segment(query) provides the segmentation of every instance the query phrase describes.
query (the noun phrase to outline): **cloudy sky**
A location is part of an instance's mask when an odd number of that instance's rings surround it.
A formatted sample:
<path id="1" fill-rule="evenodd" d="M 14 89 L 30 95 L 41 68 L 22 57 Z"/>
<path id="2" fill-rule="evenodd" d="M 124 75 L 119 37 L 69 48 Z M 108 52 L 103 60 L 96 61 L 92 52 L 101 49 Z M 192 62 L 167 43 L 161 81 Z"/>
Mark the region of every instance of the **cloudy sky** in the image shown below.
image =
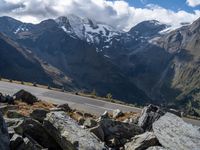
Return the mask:
<path id="1" fill-rule="evenodd" d="M 83 17 L 88 17 L 111 25 L 124 30 L 128 30 L 133 26 L 141 21 L 153 19 L 157 20 L 163 23 L 170 24 L 176 27 L 183 22 L 192 22 L 200 17 L 200 0 L 0 0 L 0 16 L 10 16 L 25 22 L 39 23 L 42 20 L 49 18 L 55 18 L 59 16 L 65 16 L 69 14 L 74 14 Z"/>

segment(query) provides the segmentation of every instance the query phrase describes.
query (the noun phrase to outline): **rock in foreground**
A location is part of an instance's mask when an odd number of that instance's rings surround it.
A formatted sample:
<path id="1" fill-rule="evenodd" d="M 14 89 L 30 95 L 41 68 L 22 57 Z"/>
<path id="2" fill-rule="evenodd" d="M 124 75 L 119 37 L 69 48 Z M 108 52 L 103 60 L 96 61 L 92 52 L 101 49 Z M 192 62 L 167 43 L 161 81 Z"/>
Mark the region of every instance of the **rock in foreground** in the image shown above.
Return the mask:
<path id="1" fill-rule="evenodd" d="M 38 102 L 38 100 L 35 96 L 28 92 L 24 90 L 21 90 L 14 95 L 15 99 L 20 100 L 21 100 L 26 103 L 31 105 L 36 102 Z"/>
<path id="2" fill-rule="evenodd" d="M 68 116 L 67 116 L 65 112 L 59 111 L 57 112 L 50 112 L 47 116 L 44 121 L 44 128 L 52 135 L 62 148 L 62 149 L 67 150 L 73 150 L 77 149 L 82 150 L 101 150 L 105 149 L 104 144 L 99 141 L 93 134 L 88 131 L 83 129 L 72 119 Z"/>
<path id="3" fill-rule="evenodd" d="M 170 113 L 166 113 L 165 115 L 160 118 L 160 119 L 153 123 L 153 130 L 155 134 L 161 145 L 167 149 L 172 150 L 199 150 L 200 148 L 200 132 L 198 128 L 186 123 L 179 117 L 175 115 Z"/>
<path id="4" fill-rule="evenodd" d="M 126 150 L 142 150 L 147 148 L 151 146 L 155 146 L 160 144 L 159 143 L 156 137 L 153 132 L 145 132 L 144 134 L 138 135 L 134 137 L 130 143 L 127 143 L 126 146 L 125 144 Z"/>
<path id="5" fill-rule="evenodd" d="M 164 113 L 158 106 L 150 105 L 146 107 L 144 107 L 144 109 L 142 111 L 141 115 L 138 121 L 138 125 L 144 129 L 146 131 L 151 131 L 152 129 L 152 124 L 157 120 L 163 115 L 164 115 Z"/>

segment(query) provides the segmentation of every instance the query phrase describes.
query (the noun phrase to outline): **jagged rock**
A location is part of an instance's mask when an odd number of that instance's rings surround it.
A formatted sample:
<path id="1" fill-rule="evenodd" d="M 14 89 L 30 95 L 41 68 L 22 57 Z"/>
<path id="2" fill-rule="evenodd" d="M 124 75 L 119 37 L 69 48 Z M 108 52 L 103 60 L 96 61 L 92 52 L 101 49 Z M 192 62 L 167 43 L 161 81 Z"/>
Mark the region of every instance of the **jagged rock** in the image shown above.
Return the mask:
<path id="1" fill-rule="evenodd" d="M 19 134 L 14 134 L 11 139 L 10 142 L 10 148 L 11 150 L 15 150 L 22 144 L 23 144 L 24 141 L 23 140 L 22 136 L 18 135 Z"/>
<path id="2" fill-rule="evenodd" d="M 32 139 L 30 141 L 30 139 L 26 137 L 23 139 L 23 143 L 16 149 L 19 150 L 44 150 L 44 148 L 35 141 Z"/>
<path id="3" fill-rule="evenodd" d="M 102 130 L 101 126 L 97 125 L 99 126 L 94 127 L 89 129 L 89 131 L 93 133 L 102 141 L 104 141 L 104 135 L 105 137 L 103 129 Z"/>
<path id="4" fill-rule="evenodd" d="M 40 121 L 38 122 L 43 122 L 43 121 L 46 117 L 46 115 L 49 111 L 45 109 L 40 108 L 42 109 L 37 109 L 33 110 L 33 112 L 29 115 L 34 119 Z"/>
<path id="5" fill-rule="evenodd" d="M 159 146 L 152 146 L 154 147 L 150 147 L 146 150 L 168 150 L 164 148 Z"/>
<path id="6" fill-rule="evenodd" d="M 96 126 L 97 124 L 97 123 L 94 119 L 90 118 L 88 118 L 84 121 L 83 125 L 88 128 L 91 128 Z"/>
<path id="7" fill-rule="evenodd" d="M 71 112 L 72 111 L 68 104 L 63 104 L 59 105 L 56 107 L 62 109 L 62 111 L 69 112 Z"/>
<path id="8" fill-rule="evenodd" d="M 54 149 L 59 150 L 61 149 L 59 145 L 56 142 L 50 135 L 43 127 L 41 123 L 37 121 L 30 118 L 26 118 L 15 127 L 14 129 L 17 134 L 24 135 L 30 139 L 31 138 L 36 141 L 36 142 L 42 146 L 50 149 Z"/>
<path id="9" fill-rule="evenodd" d="M 124 145 L 127 141 L 129 139 L 136 135 L 143 133 L 143 129 L 137 125 L 133 124 L 125 123 L 118 121 L 116 121 L 112 119 L 102 119 L 99 123 L 99 124 L 102 129 L 104 133 L 104 137 L 106 144 L 108 144 L 109 146 L 116 147 L 116 146 L 118 147 Z M 109 141 L 113 139 L 113 138 L 111 139 L 110 137 L 115 137 L 115 141 L 117 142 L 112 143 Z M 114 143 L 116 144 L 116 143 L 120 145 L 114 145 Z M 109 145 L 110 143 L 111 145 Z"/>
<path id="10" fill-rule="evenodd" d="M 103 143 L 100 143 L 100 142 L 93 134 L 88 131 L 81 128 L 73 119 L 66 115 L 66 114 L 67 113 L 58 111 L 59 112 L 52 112 L 48 113 L 46 118 L 45 118 L 43 126 L 52 136 L 62 148 L 62 149 L 69 150 L 73 150 L 77 149 L 82 150 L 101 150 L 105 148 Z"/>
<path id="11" fill-rule="evenodd" d="M 115 110 L 113 110 L 113 118 L 117 118 L 123 115 L 123 112 L 121 110 L 117 109 Z"/>
<path id="12" fill-rule="evenodd" d="M 106 110 L 100 117 L 101 119 L 105 118 L 109 118 L 109 114 Z"/>
<path id="13" fill-rule="evenodd" d="M 143 133 L 143 129 L 140 127 L 134 124 L 125 123 L 118 121 L 117 121 L 110 119 L 102 119 L 99 123 L 102 128 L 104 132 L 105 136 L 113 135 L 120 136 L 122 138 L 127 138 L 127 139 L 131 138 L 136 135 Z"/>
<path id="14" fill-rule="evenodd" d="M 144 107 L 144 109 L 142 111 L 141 115 L 138 121 L 138 125 L 144 129 L 146 131 L 150 131 L 152 130 L 152 126 L 153 122 L 154 122 L 160 118 L 160 117 L 164 115 L 164 112 L 161 110 L 160 109 L 158 106 L 150 105 L 146 107 Z"/>
<path id="15" fill-rule="evenodd" d="M 24 90 L 21 90 L 15 94 L 14 95 L 15 99 L 17 100 L 21 100 L 26 103 L 32 105 L 33 103 L 38 102 L 37 98 L 35 96 L 28 92 Z"/>
<path id="16" fill-rule="evenodd" d="M 9 145 L 10 141 L 7 127 L 4 120 L 1 111 L 0 113 L 0 150 L 9 150 Z"/>
<path id="17" fill-rule="evenodd" d="M 8 118 L 21 118 L 26 117 L 24 116 L 16 111 L 17 110 L 8 110 L 7 115 Z"/>
<path id="18" fill-rule="evenodd" d="M 166 113 L 165 115 L 160 118 L 160 119 L 153 123 L 153 130 L 157 138 L 162 146 L 167 149 L 172 150 L 199 150 L 200 146 L 200 132 L 198 128 L 189 124 L 188 124 L 185 122 L 179 117 L 175 115 L 170 113 Z"/>
<path id="19" fill-rule="evenodd" d="M 146 132 L 140 135 L 137 135 L 133 138 L 131 142 L 130 142 L 125 145 L 125 150 L 142 150 L 147 148 L 151 146 L 155 146 L 159 145 L 159 143 L 156 137 L 153 132 Z"/>

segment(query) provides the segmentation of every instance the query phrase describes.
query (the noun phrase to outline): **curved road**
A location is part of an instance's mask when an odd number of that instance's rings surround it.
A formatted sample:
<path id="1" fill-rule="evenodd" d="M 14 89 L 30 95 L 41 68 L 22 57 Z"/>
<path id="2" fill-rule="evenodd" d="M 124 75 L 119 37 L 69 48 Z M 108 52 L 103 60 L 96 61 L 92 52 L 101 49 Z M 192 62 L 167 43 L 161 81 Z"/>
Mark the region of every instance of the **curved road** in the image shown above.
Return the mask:
<path id="1" fill-rule="evenodd" d="M 130 111 L 140 113 L 141 109 L 139 108 L 123 105 L 104 101 L 76 95 L 69 93 L 67 93 L 56 91 L 51 90 L 43 88 L 30 86 L 13 83 L 6 82 L 0 81 L 0 92 L 4 94 L 7 94 L 12 95 L 22 89 L 28 91 L 40 99 L 43 100 L 58 104 L 61 104 L 68 103 L 71 108 L 79 110 L 97 115 L 97 116 L 101 114 L 105 111 L 111 111 L 116 109 L 120 109 L 124 112 L 126 112 Z M 191 123 L 191 124 L 200 126 L 200 121 L 191 119 L 184 118 L 185 121 Z"/>

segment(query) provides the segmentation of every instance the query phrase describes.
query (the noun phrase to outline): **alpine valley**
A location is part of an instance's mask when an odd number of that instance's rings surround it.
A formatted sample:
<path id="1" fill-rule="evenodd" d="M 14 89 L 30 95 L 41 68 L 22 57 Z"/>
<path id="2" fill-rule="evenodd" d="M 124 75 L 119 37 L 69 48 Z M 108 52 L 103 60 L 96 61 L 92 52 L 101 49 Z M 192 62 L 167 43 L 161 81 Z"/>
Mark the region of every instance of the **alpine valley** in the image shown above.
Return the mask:
<path id="1" fill-rule="evenodd" d="M 141 105 L 151 103 L 168 107 L 182 110 L 190 114 L 200 116 L 200 85 L 200 18 L 191 24 L 182 26 L 181 28 L 173 30 L 167 30 L 171 27 L 155 20 L 145 21 L 138 24 L 126 32 L 101 22 L 86 18 L 81 18 L 74 15 L 67 16 L 54 19 L 45 20 L 38 24 L 24 23 L 9 17 L 0 17 L 0 76 L 6 78 L 41 83 L 65 88 L 70 91 L 81 91 L 90 92 L 95 90 L 99 96 L 104 96 L 108 93 L 112 94 L 113 98 L 119 99 L 126 102 Z"/>

